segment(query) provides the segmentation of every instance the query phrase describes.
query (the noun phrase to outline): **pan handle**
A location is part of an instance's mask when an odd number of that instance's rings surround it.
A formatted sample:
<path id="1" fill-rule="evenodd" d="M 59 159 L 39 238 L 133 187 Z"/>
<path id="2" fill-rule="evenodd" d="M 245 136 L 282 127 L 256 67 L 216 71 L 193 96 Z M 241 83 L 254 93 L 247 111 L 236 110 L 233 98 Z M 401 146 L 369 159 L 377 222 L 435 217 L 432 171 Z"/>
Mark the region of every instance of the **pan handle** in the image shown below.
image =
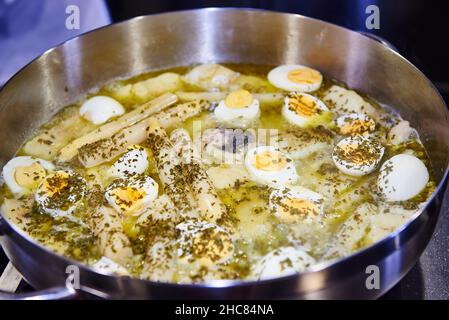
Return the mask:
<path id="1" fill-rule="evenodd" d="M 359 33 L 382 44 L 388 48 L 396 52 L 399 52 L 397 48 L 390 42 L 379 36 L 374 34 L 362 31 L 359 31 Z"/>
<path id="2" fill-rule="evenodd" d="M 0 290 L 0 300 L 59 300 L 72 299 L 77 298 L 78 294 L 76 290 L 67 286 L 62 286 L 58 287 L 54 287 L 38 291 L 23 293 L 18 293 L 20 294 L 5 292 Z"/>

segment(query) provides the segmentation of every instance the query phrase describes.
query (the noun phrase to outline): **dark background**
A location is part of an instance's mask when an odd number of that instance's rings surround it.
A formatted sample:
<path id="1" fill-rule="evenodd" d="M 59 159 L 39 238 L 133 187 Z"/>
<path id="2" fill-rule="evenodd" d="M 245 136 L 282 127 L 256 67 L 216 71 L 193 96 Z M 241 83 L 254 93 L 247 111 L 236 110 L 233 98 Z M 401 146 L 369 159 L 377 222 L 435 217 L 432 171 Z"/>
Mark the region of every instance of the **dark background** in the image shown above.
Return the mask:
<path id="1" fill-rule="evenodd" d="M 422 70 L 449 99 L 449 1 L 427 0 L 242 0 L 238 1 L 196 0 L 174 0 L 154 1 L 136 0 L 132 1 L 112 0 L 107 1 L 113 21 L 122 21 L 136 16 L 176 10 L 181 10 L 204 7 L 249 7 L 286 12 L 296 13 L 324 20 L 355 30 L 373 33 L 384 38 L 396 46 L 400 53 Z M 380 8 L 380 30 L 366 30 L 365 23 L 366 16 L 365 8 L 373 3 Z"/>

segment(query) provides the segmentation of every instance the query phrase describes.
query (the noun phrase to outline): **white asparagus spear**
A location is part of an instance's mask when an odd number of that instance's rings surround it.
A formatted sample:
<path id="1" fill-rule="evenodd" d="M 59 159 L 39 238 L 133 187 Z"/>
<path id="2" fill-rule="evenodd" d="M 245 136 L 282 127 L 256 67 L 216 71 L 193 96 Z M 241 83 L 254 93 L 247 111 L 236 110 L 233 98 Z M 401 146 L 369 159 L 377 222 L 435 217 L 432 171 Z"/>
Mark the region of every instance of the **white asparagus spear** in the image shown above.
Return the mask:
<path id="1" fill-rule="evenodd" d="M 97 237 L 100 250 L 102 255 L 112 260 L 122 266 L 126 266 L 133 254 L 130 241 L 123 231 L 122 223 L 120 215 L 112 208 L 102 205 L 103 206 L 96 207 L 92 214 L 90 223 L 93 231 Z"/>
<path id="2" fill-rule="evenodd" d="M 211 91 L 215 89 L 223 90 L 227 90 L 231 84 L 235 82 L 239 75 L 240 74 L 228 68 L 218 64 L 207 63 L 195 67 L 182 77 L 183 81 L 187 83 L 203 89 Z"/>
<path id="3" fill-rule="evenodd" d="M 143 224 L 139 224 L 139 226 L 146 224 L 148 229 L 147 240 L 148 242 L 147 251 L 145 256 L 141 278 L 157 281 L 162 281 L 169 282 L 174 281 L 173 277 L 176 269 L 177 259 L 177 248 L 174 239 L 176 239 L 176 224 L 179 217 L 176 212 L 171 218 L 163 217 L 163 219 L 159 219 L 160 217 L 147 218 Z M 170 199 L 163 201 L 171 207 L 174 206 Z M 157 199 L 164 197 L 170 198 L 166 195 L 163 195 Z"/>
<path id="4" fill-rule="evenodd" d="M 129 146 L 141 143 L 147 139 L 147 129 L 151 120 L 156 119 L 163 128 L 173 127 L 198 114 L 208 106 L 208 103 L 204 101 L 192 101 L 192 102 L 179 105 L 159 113 L 136 124 L 120 131 L 115 134 L 110 138 L 100 140 L 91 144 L 84 145 L 79 151 L 79 159 L 81 164 L 85 167 L 90 168 L 111 160 L 126 151 Z"/>
<path id="5" fill-rule="evenodd" d="M 192 141 L 188 132 L 184 129 L 176 129 L 171 134 L 170 139 L 178 156 L 181 158 L 184 176 L 190 185 L 198 206 L 202 218 L 207 221 L 214 223 L 216 223 L 225 216 L 226 210 L 217 193 L 203 165 L 201 158 Z"/>
<path id="6" fill-rule="evenodd" d="M 93 143 L 102 139 L 110 137 L 117 132 L 163 110 L 177 101 L 177 96 L 171 93 L 167 93 L 146 103 L 127 113 L 115 120 L 105 124 L 93 131 L 75 140 L 60 150 L 57 159 L 60 162 L 67 162 L 74 158 L 77 154 L 80 148 L 88 144 Z"/>
<path id="7" fill-rule="evenodd" d="M 179 211 L 181 216 L 186 217 L 196 217 L 197 213 L 195 212 L 196 204 L 193 196 L 183 174 L 181 160 L 177 155 L 164 129 L 155 118 L 151 118 L 148 129 L 148 142 L 149 146 L 152 151 L 158 170 L 159 177 L 164 186 L 164 191 L 171 199 L 176 207 Z"/>
<path id="8" fill-rule="evenodd" d="M 87 134 L 96 128 L 95 126 L 82 118 L 79 114 L 79 108 L 75 107 L 71 107 L 66 110 L 62 111 L 62 115 L 58 116 L 58 120 L 50 122 L 48 128 L 46 127 L 40 131 L 37 135 L 26 143 L 23 149 L 26 154 L 39 158 L 47 160 L 53 159 L 62 148 L 75 139 Z"/>
<path id="9" fill-rule="evenodd" d="M 211 102 L 217 102 L 224 99 L 229 92 L 193 92 L 177 91 L 176 94 L 181 102 L 186 102 L 194 100 L 205 100 Z M 282 102 L 285 96 L 281 93 L 254 93 L 253 96 L 256 99 L 263 105 L 274 105 L 278 104 Z"/>
<path id="10" fill-rule="evenodd" d="M 114 98 L 120 101 L 138 101 L 145 102 L 166 92 L 172 92 L 183 89 L 183 83 L 179 74 L 171 72 L 166 72 L 154 77 L 131 84 L 131 83 L 126 84 L 121 81 L 114 82 L 107 85 L 106 88 Z"/>
<path id="11" fill-rule="evenodd" d="M 157 76 L 156 77 L 141 81 L 132 85 L 131 92 L 134 96 L 140 100 L 147 100 L 151 98 L 166 92 L 172 92 L 178 90 L 183 87 L 181 76 L 176 73 L 168 72 Z"/>
<path id="12" fill-rule="evenodd" d="M 177 249 L 174 243 L 169 237 L 163 236 L 158 236 L 154 241 L 149 244 L 143 266 L 141 278 L 154 281 L 169 282 L 173 281 L 176 265 Z"/>
<path id="13" fill-rule="evenodd" d="M 227 93 L 225 92 L 192 92 L 182 91 L 178 91 L 174 93 L 177 95 L 181 102 L 186 102 L 194 100 L 199 100 L 201 99 L 206 100 L 212 102 L 216 102 L 222 100 L 226 97 Z"/>

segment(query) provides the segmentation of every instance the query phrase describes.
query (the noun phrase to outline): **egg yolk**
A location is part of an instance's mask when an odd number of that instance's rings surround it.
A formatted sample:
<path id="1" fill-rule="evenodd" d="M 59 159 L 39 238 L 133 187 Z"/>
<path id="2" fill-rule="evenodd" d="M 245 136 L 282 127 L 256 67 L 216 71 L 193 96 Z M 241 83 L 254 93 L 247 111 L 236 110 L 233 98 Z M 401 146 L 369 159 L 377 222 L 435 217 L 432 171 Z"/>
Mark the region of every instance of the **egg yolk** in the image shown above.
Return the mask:
<path id="1" fill-rule="evenodd" d="M 355 120 L 349 119 L 348 119 L 340 129 L 340 133 L 344 135 L 351 135 L 364 134 L 373 131 L 375 127 L 375 123 L 372 119 L 368 120 L 354 119 Z"/>
<path id="2" fill-rule="evenodd" d="M 37 192 L 39 196 L 45 199 L 45 207 L 51 209 L 58 209 L 67 210 L 76 203 L 81 200 L 85 193 L 85 182 L 79 175 L 70 173 L 63 171 L 58 171 L 46 177 L 42 182 Z"/>
<path id="3" fill-rule="evenodd" d="M 146 194 L 144 190 L 131 187 L 119 187 L 112 189 L 110 193 L 114 198 L 115 203 L 119 206 L 121 211 L 127 215 L 131 215 L 142 210 L 143 208 L 143 201 L 142 201 Z"/>
<path id="4" fill-rule="evenodd" d="M 266 171 L 280 171 L 284 169 L 287 165 L 287 159 L 278 152 L 264 151 L 265 152 L 258 153 L 255 157 L 253 165 L 256 169 Z"/>
<path id="5" fill-rule="evenodd" d="M 237 109 L 243 108 L 248 106 L 252 104 L 253 100 L 251 93 L 246 90 L 239 90 L 231 93 L 225 98 L 225 104 L 228 108 Z"/>
<path id="6" fill-rule="evenodd" d="M 320 211 L 318 206 L 313 202 L 309 200 L 305 199 L 295 198 L 285 198 L 281 203 L 278 209 L 278 214 L 281 221 L 289 223 L 293 222 L 297 222 L 306 218 L 312 215 L 317 215 Z"/>
<path id="7" fill-rule="evenodd" d="M 288 72 L 287 76 L 288 80 L 297 84 L 312 84 L 321 81 L 321 75 L 318 71 L 308 68 L 299 68 L 301 69 L 296 69 Z"/>
<path id="8" fill-rule="evenodd" d="M 30 189 L 36 187 L 44 178 L 46 174 L 45 169 L 38 163 L 36 162 L 29 166 L 20 166 L 15 169 L 14 173 L 14 177 L 17 183 L 21 186 Z"/>
<path id="9" fill-rule="evenodd" d="M 300 95 L 294 95 L 290 96 L 289 101 L 289 108 L 297 114 L 305 117 L 309 117 L 319 113 L 321 109 L 317 108 L 317 103 L 311 97 L 299 94 Z"/>
<path id="10" fill-rule="evenodd" d="M 61 193 L 68 187 L 69 174 L 67 172 L 61 171 L 53 174 L 47 177 L 43 182 L 41 189 L 45 194 L 48 197 L 58 196 Z"/>

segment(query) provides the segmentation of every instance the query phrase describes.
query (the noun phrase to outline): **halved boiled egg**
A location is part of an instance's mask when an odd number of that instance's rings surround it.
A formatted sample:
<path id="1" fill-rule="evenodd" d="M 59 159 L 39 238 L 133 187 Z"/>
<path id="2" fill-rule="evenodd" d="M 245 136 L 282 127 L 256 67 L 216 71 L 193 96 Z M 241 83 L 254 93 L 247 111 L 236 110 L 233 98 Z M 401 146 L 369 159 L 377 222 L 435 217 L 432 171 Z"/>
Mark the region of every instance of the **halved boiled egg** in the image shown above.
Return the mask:
<path id="1" fill-rule="evenodd" d="M 316 263 L 315 259 L 307 253 L 306 249 L 291 247 L 282 247 L 272 251 L 260 259 L 251 269 L 251 278 L 258 280 L 269 279 L 290 275 L 307 270 L 312 265 Z"/>
<path id="2" fill-rule="evenodd" d="M 227 262 L 232 258 L 234 251 L 234 244 L 232 239 L 228 232 L 219 226 L 214 224 L 202 221 L 191 220 L 178 224 L 176 228 L 180 234 L 177 241 L 178 251 L 178 256 L 182 259 L 187 259 L 187 261 L 200 261 L 201 264 L 208 266 Z"/>
<path id="3" fill-rule="evenodd" d="M 72 171 L 65 171 L 59 170 L 45 177 L 40 184 L 35 194 L 35 200 L 45 212 L 55 217 L 66 217 L 70 218 L 70 216 L 76 208 L 78 204 L 86 194 L 87 191 L 86 182 L 80 175 Z"/>
<path id="4" fill-rule="evenodd" d="M 286 120 L 295 125 L 302 127 L 313 127 L 320 124 L 324 124 L 332 120 L 332 114 L 323 102 L 314 96 L 304 93 L 291 92 L 285 99 L 284 105 L 282 109 L 282 114 Z"/>
<path id="5" fill-rule="evenodd" d="M 283 223 L 295 223 L 312 220 L 323 214 L 323 196 L 320 194 L 306 188 L 298 186 L 294 186 L 292 187 L 279 189 L 272 191 L 269 201 L 270 207 L 276 217 Z"/>
<path id="6" fill-rule="evenodd" d="M 131 175 L 141 174 L 145 172 L 149 166 L 148 155 L 147 151 L 143 147 L 139 146 L 132 146 L 134 147 L 129 147 L 127 152 L 120 157 L 113 165 L 111 169 L 113 174 L 120 177 L 124 178 Z"/>
<path id="7" fill-rule="evenodd" d="M 271 70 L 268 74 L 268 79 L 270 83 L 279 88 L 288 91 L 310 92 L 318 90 L 322 84 L 323 78 L 320 72 L 311 68 L 301 65 L 281 65 Z"/>
<path id="8" fill-rule="evenodd" d="M 105 196 L 108 203 L 118 212 L 127 216 L 138 215 L 144 212 L 147 207 L 158 197 L 158 183 L 148 176 L 141 176 L 132 178 L 116 180 L 106 189 Z"/>
<path id="9" fill-rule="evenodd" d="M 98 125 L 106 122 L 111 118 L 121 115 L 125 113 L 125 109 L 119 102 L 112 98 L 107 96 L 95 96 L 86 100 L 81 106 L 79 111 L 81 116 L 88 120 L 94 124 Z"/>
<path id="10" fill-rule="evenodd" d="M 20 196 L 35 189 L 44 178 L 48 172 L 55 169 L 53 164 L 45 160 L 28 156 L 21 156 L 11 159 L 3 168 L 2 174 L 6 184 L 11 192 L 16 195 Z"/>
<path id="11" fill-rule="evenodd" d="M 332 157 L 334 163 L 339 170 L 348 175 L 355 176 L 362 176 L 373 172 L 383 156 L 384 152 L 384 148 L 380 143 L 373 139 L 371 139 L 361 136 L 356 136 L 352 137 L 348 137 L 342 140 L 335 146 Z"/>
<path id="12" fill-rule="evenodd" d="M 215 108 L 214 113 L 217 121 L 227 124 L 234 127 L 244 127 L 250 122 L 258 117 L 260 113 L 259 101 L 253 97 L 251 93 L 246 90 L 239 90 L 228 94 L 224 100 L 220 101 L 219 105 Z"/>
<path id="13" fill-rule="evenodd" d="M 273 146 L 261 146 L 249 150 L 245 158 L 245 166 L 253 180 L 259 183 L 274 187 L 280 187 L 294 183 L 298 178 L 297 172 L 293 162 L 287 155 L 279 151 Z"/>
<path id="14" fill-rule="evenodd" d="M 374 120 L 366 115 L 362 114 L 354 113 L 350 113 L 352 114 L 343 115 L 337 118 L 336 122 L 338 129 L 338 133 L 342 135 L 352 135 L 350 136 L 359 135 L 365 135 L 369 133 L 374 131 L 376 124 Z"/>
<path id="15" fill-rule="evenodd" d="M 381 167 L 377 183 L 379 190 L 387 200 L 392 202 L 409 200 L 419 194 L 426 186 L 429 180 L 429 173 L 424 163 L 418 158 L 412 155 L 406 154 L 400 154 L 394 156 L 385 162 Z"/>

